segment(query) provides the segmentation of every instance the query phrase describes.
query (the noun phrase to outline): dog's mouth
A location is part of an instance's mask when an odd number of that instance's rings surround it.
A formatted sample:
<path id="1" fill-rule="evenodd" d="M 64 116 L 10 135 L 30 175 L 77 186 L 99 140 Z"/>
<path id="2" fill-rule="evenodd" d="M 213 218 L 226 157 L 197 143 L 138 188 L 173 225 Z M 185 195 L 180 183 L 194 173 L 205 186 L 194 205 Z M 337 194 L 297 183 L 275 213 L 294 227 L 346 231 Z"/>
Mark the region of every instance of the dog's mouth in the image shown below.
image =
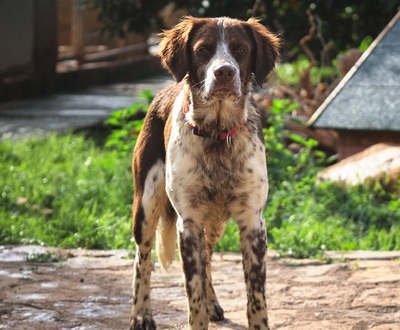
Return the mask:
<path id="1" fill-rule="evenodd" d="M 240 80 L 236 77 L 227 79 L 224 79 L 213 76 L 211 75 L 206 75 L 206 79 L 204 80 L 204 84 L 200 90 L 202 95 L 204 99 L 211 101 L 216 99 L 221 100 L 229 100 L 227 99 L 234 100 L 240 98 L 242 95 Z"/>
<path id="2" fill-rule="evenodd" d="M 234 99 L 236 99 L 240 97 L 240 94 L 236 91 L 233 90 L 229 88 L 223 87 L 219 87 L 221 88 L 216 88 L 211 91 L 209 97 L 210 98 L 215 98 L 219 100 Z"/>

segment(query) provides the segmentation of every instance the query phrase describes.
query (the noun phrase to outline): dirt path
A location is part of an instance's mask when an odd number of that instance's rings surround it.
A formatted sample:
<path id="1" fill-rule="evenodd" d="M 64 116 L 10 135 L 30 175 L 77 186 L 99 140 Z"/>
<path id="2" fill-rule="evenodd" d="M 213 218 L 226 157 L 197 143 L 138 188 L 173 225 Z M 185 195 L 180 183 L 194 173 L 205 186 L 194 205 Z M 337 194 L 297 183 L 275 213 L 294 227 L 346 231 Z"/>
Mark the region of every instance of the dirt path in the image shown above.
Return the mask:
<path id="1" fill-rule="evenodd" d="M 131 298 L 132 259 L 124 259 L 128 251 L 111 251 L 55 250 L 32 246 L 16 247 L 4 247 L 0 248 L 0 329 L 128 329 Z M 330 264 L 315 260 L 301 260 L 273 259 L 274 253 L 270 251 L 268 265 L 269 315 L 272 329 L 309 330 L 317 329 L 390 330 L 400 329 L 400 252 L 382 253 L 375 252 L 335 253 L 329 255 L 337 261 Z M 225 312 L 226 321 L 218 323 L 211 323 L 210 329 L 246 329 L 245 308 L 245 289 L 243 283 L 240 256 L 235 254 L 216 254 L 213 268 L 215 288 Z M 184 329 L 186 325 L 186 304 L 180 267 L 177 261 L 168 273 L 162 273 L 157 263 L 152 277 L 153 285 L 152 295 L 154 314 L 159 329 Z M 55 255 L 67 258 L 62 262 L 26 262 L 26 255 L 33 255 L 33 261 L 46 261 Z M 47 251 L 52 251 L 52 255 L 46 255 Z"/>

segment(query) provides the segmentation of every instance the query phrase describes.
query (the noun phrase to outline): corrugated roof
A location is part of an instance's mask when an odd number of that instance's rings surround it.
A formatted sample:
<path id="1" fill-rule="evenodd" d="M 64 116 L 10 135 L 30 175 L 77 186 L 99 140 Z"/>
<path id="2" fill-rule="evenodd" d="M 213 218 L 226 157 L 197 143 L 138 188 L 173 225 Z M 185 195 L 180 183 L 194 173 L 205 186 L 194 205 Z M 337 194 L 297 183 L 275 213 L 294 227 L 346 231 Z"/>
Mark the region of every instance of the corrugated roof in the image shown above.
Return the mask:
<path id="1" fill-rule="evenodd" d="M 311 118 L 308 125 L 314 128 L 322 128 L 352 130 L 400 131 L 400 11 L 371 45 Z"/>

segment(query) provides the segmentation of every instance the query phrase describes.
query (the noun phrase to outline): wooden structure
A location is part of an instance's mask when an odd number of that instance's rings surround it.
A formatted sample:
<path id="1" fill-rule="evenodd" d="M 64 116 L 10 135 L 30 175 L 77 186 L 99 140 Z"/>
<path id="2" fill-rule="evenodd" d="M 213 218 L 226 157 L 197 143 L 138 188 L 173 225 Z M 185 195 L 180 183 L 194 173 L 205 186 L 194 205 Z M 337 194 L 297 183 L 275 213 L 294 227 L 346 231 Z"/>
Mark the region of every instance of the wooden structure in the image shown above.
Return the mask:
<path id="1" fill-rule="evenodd" d="M 334 129 L 338 135 L 338 143 L 337 147 L 339 158 L 343 159 L 378 143 L 395 143 L 400 144 L 400 11 L 393 19 L 362 56 L 310 119 L 308 125 L 315 129 Z"/>
<path id="2" fill-rule="evenodd" d="M 42 94 L 51 91 L 55 82 L 55 71 L 57 56 L 56 3 L 52 0 L 2 0 L 0 3 L 0 100 L 7 98 L 17 98 L 24 94 Z"/>
<path id="3" fill-rule="evenodd" d="M 98 11 L 93 9 L 88 1 L 86 5 L 82 5 L 82 0 L 57 0 L 57 13 L 58 21 L 57 25 L 58 35 L 58 71 L 64 71 L 72 68 L 76 69 L 85 63 L 89 63 L 120 59 L 137 55 L 142 55 L 147 54 L 147 46 L 146 36 L 134 33 L 130 33 L 124 38 L 112 37 L 102 31 L 103 27 L 97 20 Z M 68 64 L 63 62 L 69 61 Z"/>
<path id="4" fill-rule="evenodd" d="M 97 12 L 91 8 L 89 3 L 78 0 L 1 0 L 0 8 L 0 101 L 14 99 L 37 96 L 58 91 L 78 89 L 92 85 L 131 80 L 143 76 L 161 71 L 158 59 L 148 53 L 147 36 L 132 33 L 123 39 L 116 37 L 112 38 L 102 33 L 102 27 L 97 21 Z"/>

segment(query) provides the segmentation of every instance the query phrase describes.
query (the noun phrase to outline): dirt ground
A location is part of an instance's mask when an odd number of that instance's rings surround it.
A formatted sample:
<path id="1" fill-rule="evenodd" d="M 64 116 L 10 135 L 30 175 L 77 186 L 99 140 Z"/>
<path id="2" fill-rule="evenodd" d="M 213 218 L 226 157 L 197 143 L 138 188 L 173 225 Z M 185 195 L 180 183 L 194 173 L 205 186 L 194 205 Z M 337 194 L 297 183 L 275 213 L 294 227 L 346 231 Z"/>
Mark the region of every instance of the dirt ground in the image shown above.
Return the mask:
<path id="1" fill-rule="evenodd" d="M 128 329 L 131 299 L 132 259 L 127 259 L 129 251 L 56 250 L 33 246 L 0 246 L 0 329 Z M 361 330 L 365 329 L 386 330 L 400 329 L 400 252 L 370 252 L 328 253 L 334 261 L 330 263 L 314 260 L 275 259 L 273 251 L 268 254 L 268 295 L 270 326 L 274 329 L 288 330 L 339 329 Z M 226 321 L 210 324 L 210 329 L 246 329 L 245 296 L 240 254 L 215 254 L 213 268 L 215 288 L 225 312 Z M 152 293 L 153 313 L 159 329 L 186 329 L 186 300 L 184 296 L 183 282 L 179 262 L 175 261 L 168 273 L 163 273 L 156 262 L 152 280 Z M 50 262 L 55 257 L 64 259 Z"/>

